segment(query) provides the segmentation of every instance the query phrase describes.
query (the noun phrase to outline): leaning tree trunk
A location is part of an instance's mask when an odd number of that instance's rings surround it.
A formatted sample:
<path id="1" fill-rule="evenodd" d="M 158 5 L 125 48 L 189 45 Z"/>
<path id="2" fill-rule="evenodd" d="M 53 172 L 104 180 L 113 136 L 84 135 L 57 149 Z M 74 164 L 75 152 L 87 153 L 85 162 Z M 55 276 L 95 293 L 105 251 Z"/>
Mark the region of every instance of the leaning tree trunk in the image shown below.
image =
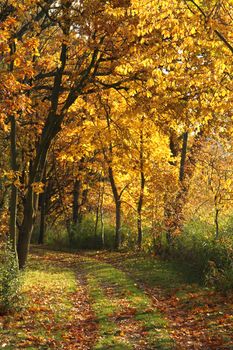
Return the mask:
<path id="1" fill-rule="evenodd" d="M 17 248 L 19 261 L 19 267 L 22 268 L 24 267 L 27 260 L 29 248 L 32 232 L 34 225 L 35 219 L 38 209 L 38 195 L 34 192 L 33 187 L 33 183 L 42 181 L 48 152 L 52 141 L 57 134 L 60 130 L 63 116 L 57 116 L 56 114 L 50 113 L 45 124 L 42 134 L 40 143 L 38 145 L 36 155 L 34 159 L 31 162 L 29 173 L 29 178 L 26 195 L 23 199 L 23 220 L 21 226 L 19 230 L 19 236 Z"/>
<path id="2" fill-rule="evenodd" d="M 58 67 L 54 78 L 51 96 L 51 105 L 43 129 L 40 140 L 37 146 L 35 158 L 31 160 L 31 164 L 29 174 L 29 178 L 27 191 L 23 200 L 23 220 L 19 232 L 19 236 L 17 248 L 18 253 L 19 265 L 20 268 L 24 268 L 27 260 L 32 231 L 33 229 L 35 217 L 38 209 L 38 197 L 33 190 L 33 183 L 42 181 L 48 151 L 53 140 L 61 129 L 61 125 L 64 119 L 67 109 L 72 104 L 72 100 L 67 98 L 67 103 L 58 116 L 57 112 L 63 75 L 66 64 L 67 56 L 67 44 L 63 42 L 61 45 L 60 66 Z"/>
<path id="3" fill-rule="evenodd" d="M 25 266 L 27 259 L 29 250 L 29 246 L 33 229 L 35 217 L 35 205 L 37 205 L 37 196 L 33 191 L 32 187 L 31 186 L 28 190 L 27 195 L 23 202 L 23 221 L 21 226 L 19 230 L 19 236 L 17 248 L 19 267 L 21 269 Z"/>

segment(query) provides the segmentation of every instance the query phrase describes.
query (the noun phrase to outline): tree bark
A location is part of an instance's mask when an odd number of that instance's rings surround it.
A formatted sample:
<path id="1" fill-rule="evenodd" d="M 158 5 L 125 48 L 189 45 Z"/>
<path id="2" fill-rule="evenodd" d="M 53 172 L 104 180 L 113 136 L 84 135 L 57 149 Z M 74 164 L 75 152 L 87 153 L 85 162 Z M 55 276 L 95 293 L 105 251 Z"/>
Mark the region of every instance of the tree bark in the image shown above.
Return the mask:
<path id="1" fill-rule="evenodd" d="M 179 181 L 182 182 L 184 178 L 185 174 L 185 167 L 187 151 L 188 141 L 188 132 L 185 132 L 183 135 L 182 149 L 181 154 L 180 168 L 179 177 Z"/>
<path id="2" fill-rule="evenodd" d="M 217 240 L 219 237 L 219 209 L 217 208 L 215 208 L 215 221 L 214 219 L 215 223 L 215 239 Z"/>
<path id="3" fill-rule="evenodd" d="M 164 215 L 165 219 L 166 231 L 166 238 L 169 247 L 172 243 L 175 235 L 180 232 L 183 221 L 183 208 L 187 195 L 189 186 L 189 182 L 186 177 L 192 176 L 194 171 L 194 166 L 191 173 L 186 172 L 187 151 L 188 143 L 188 132 L 183 133 L 182 142 L 181 157 L 179 171 L 179 189 L 177 193 L 174 197 L 170 198 L 166 195 Z M 170 142 L 171 152 L 175 158 L 178 155 L 177 150 L 178 146 Z M 172 163 L 172 165 L 176 165 L 176 163 Z M 193 158 L 194 153 L 191 157 Z M 171 143 L 173 146 L 171 148 Z"/>
<path id="4" fill-rule="evenodd" d="M 111 166 L 108 167 L 109 178 L 113 194 L 115 205 L 115 244 L 114 248 L 117 250 L 120 248 L 122 239 L 121 234 L 121 203 L 120 196 L 117 189 L 114 177 L 113 170 Z"/>
<path id="5" fill-rule="evenodd" d="M 104 249 L 105 246 L 105 238 L 104 221 L 104 211 L 103 207 L 104 195 L 104 185 L 103 185 L 101 193 L 100 210 L 100 215 L 101 231 L 101 244 Z"/>
<path id="6" fill-rule="evenodd" d="M 46 182 L 47 170 L 47 164 L 45 164 L 44 172 L 43 176 L 44 192 L 40 194 L 40 199 L 39 197 L 40 203 L 40 229 L 38 241 L 38 244 L 44 244 L 44 240 L 46 228 L 46 223 L 47 205 L 47 186 Z"/>
<path id="7" fill-rule="evenodd" d="M 137 243 L 139 251 L 141 248 L 143 236 L 142 225 L 142 210 L 144 195 L 145 182 L 144 165 L 144 145 L 143 134 L 143 130 L 141 127 L 140 134 L 140 193 L 138 201 L 137 210 L 137 220 L 138 236 Z M 142 121 L 143 123 L 143 118 Z"/>
<path id="8" fill-rule="evenodd" d="M 167 244 L 171 245 L 176 234 L 180 232 L 182 228 L 184 219 L 183 216 L 183 209 L 187 199 L 191 180 L 193 176 L 195 171 L 195 167 L 197 160 L 197 154 L 202 146 L 202 142 L 201 144 L 203 133 L 201 132 L 196 135 L 187 157 L 188 138 L 188 134 L 186 131 L 183 135 L 182 141 L 181 158 L 179 172 L 179 189 L 176 195 L 171 198 L 167 198 L 165 201 L 165 208 L 164 213 L 166 230 Z"/>
<path id="9" fill-rule="evenodd" d="M 32 183 L 42 181 L 48 151 L 53 140 L 60 130 L 61 129 L 61 125 L 65 116 L 65 110 L 58 115 L 57 114 L 60 92 L 63 74 L 66 65 L 67 57 L 67 44 L 63 42 L 61 45 L 60 60 L 60 65 L 57 69 L 54 79 L 51 97 L 51 105 L 43 129 L 40 140 L 37 147 L 35 158 L 31 160 L 27 193 L 25 194 L 23 206 L 24 206 L 23 215 L 23 221 L 19 233 L 19 237 L 17 249 L 19 261 L 19 267 L 22 269 L 25 265 L 27 260 L 30 242 L 36 213 L 38 209 L 38 196 L 33 192 Z"/>
<path id="10" fill-rule="evenodd" d="M 76 226 L 78 224 L 79 214 L 79 202 L 80 198 L 81 184 L 81 180 L 77 179 L 76 179 L 74 183 L 73 194 L 73 222 Z"/>
<path id="11" fill-rule="evenodd" d="M 16 257 L 17 259 L 17 216 L 18 194 L 18 190 L 17 186 L 13 183 L 11 186 L 10 208 L 10 217 L 9 230 L 12 247 Z M 14 116 L 10 116 L 11 129 L 10 133 L 11 151 L 11 167 L 14 172 L 18 171 L 17 160 L 16 138 L 16 121 Z"/>
<path id="12" fill-rule="evenodd" d="M 97 237 L 98 226 L 99 220 L 100 208 L 101 192 L 101 188 L 100 186 L 99 190 L 97 202 L 96 209 L 95 225 L 94 234 L 96 240 Z"/>
<path id="13" fill-rule="evenodd" d="M 20 269 L 24 268 L 27 260 L 29 250 L 29 246 L 31 238 L 34 223 L 35 217 L 35 210 L 34 205 L 38 204 L 37 203 L 32 187 L 31 186 L 28 190 L 27 195 L 23 202 L 23 221 L 21 226 L 19 230 L 19 236 L 17 248 L 19 264 Z"/>
<path id="14" fill-rule="evenodd" d="M 115 204 L 116 216 L 116 220 L 115 237 L 115 248 L 117 251 L 120 247 L 122 242 L 121 229 L 121 202 L 119 199 Z"/>
<path id="15" fill-rule="evenodd" d="M 46 194 L 44 191 L 41 195 L 40 204 L 40 229 L 39 233 L 38 244 L 44 245 L 44 241 L 46 226 L 45 227 L 46 220 Z"/>

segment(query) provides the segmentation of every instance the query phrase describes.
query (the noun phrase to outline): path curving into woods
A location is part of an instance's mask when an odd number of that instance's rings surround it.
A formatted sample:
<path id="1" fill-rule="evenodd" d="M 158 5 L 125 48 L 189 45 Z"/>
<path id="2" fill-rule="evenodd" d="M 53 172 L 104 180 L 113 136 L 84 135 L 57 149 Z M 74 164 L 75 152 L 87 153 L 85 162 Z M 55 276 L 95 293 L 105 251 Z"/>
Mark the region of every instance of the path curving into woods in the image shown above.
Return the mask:
<path id="1" fill-rule="evenodd" d="M 135 254 L 109 253 L 105 252 L 76 254 L 57 252 L 34 248 L 24 279 L 23 292 L 25 300 L 24 308 L 6 316 L 0 316 L 0 348 L 9 350 L 26 349 L 40 349 L 121 350 L 146 350 L 161 349 L 165 350 L 174 349 L 179 350 L 194 349 L 233 349 L 233 296 L 223 296 L 212 290 L 198 286 L 196 283 L 187 280 L 187 274 L 176 266 L 157 259 Z"/>

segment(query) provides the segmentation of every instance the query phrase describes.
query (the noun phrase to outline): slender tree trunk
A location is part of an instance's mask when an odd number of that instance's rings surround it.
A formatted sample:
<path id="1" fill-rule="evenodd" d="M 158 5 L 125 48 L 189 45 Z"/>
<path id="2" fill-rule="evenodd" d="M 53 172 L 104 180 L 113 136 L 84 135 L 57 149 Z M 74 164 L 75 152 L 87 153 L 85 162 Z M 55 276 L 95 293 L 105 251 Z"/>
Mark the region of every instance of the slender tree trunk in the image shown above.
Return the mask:
<path id="1" fill-rule="evenodd" d="M 94 234 L 96 240 L 97 237 L 98 225 L 99 221 L 100 207 L 101 192 L 101 188 L 99 188 L 98 198 L 97 203 L 96 210 L 95 225 Z"/>
<path id="2" fill-rule="evenodd" d="M 38 241 L 38 244 L 44 244 L 44 241 L 46 226 L 45 227 L 46 221 L 46 188 L 45 191 L 41 194 L 40 205 L 40 229 Z"/>
<path id="3" fill-rule="evenodd" d="M 217 208 L 215 208 L 215 221 L 214 219 L 215 223 L 215 239 L 217 240 L 219 237 L 219 209 Z"/>
<path id="4" fill-rule="evenodd" d="M 182 182 L 184 178 L 185 174 L 185 166 L 187 153 L 188 139 L 188 132 L 185 132 L 183 135 L 182 149 L 181 154 L 180 170 L 179 177 L 179 181 Z"/>
<path id="5" fill-rule="evenodd" d="M 105 246 L 105 237 L 104 220 L 104 211 L 103 207 L 104 195 L 104 185 L 103 185 L 101 193 L 100 210 L 100 215 L 101 231 L 101 242 L 103 249 Z"/>
<path id="6" fill-rule="evenodd" d="M 122 241 L 121 232 L 121 203 L 120 196 L 117 189 L 114 176 L 112 167 L 110 165 L 108 168 L 109 178 L 113 194 L 115 205 L 115 249 L 119 249 L 121 245 L 121 239 Z"/>
<path id="7" fill-rule="evenodd" d="M 10 237 L 12 245 L 12 248 L 15 253 L 17 259 L 17 214 L 18 194 L 18 190 L 14 182 L 11 186 L 10 208 L 10 221 L 9 225 Z M 17 163 L 17 159 L 16 138 L 16 121 L 14 116 L 10 116 L 11 130 L 10 134 L 11 148 L 11 167 L 14 172 L 18 170 Z"/>
<path id="8" fill-rule="evenodd" d="M 74 183 L 73 194 L 73 222 L 76 226 L 78 224 L 79 214 L 79 204 L 80 196 L 81 184 L 81 180 L 77 179 L 76 179 Z"/>
<path id="9" fill-rule="evenodd" d="M 81 203 L 79 207 L 78 214 L 78 223 L 80 223 L 81 225 L 83 218 L 83 207 L 86 203 L 87 202 L 89 189 L 86 188 L 86 190 L 85 188 L 82 192 L 82 198 Z"/>
<path id="10" fill-rule="evenodd" d="M 115 204 L 116 215 L 116 219 L 115 236 L 115 249 L 117 249 L 117 251 L 120 247 L 122 242 L 121 231 L 121 202 L 119 199 Z"/>
<path id="11" fill-rule="evenodd" d="M 140 135 L 140 193 L 138 201 L 137 210 L 137 220 L 138 236 L 137 243 L 139 251 L 141 248 L 143 236 L 142 225 L 142 210 L 144 194 L 145 183 L 144 166 L 144 147 L 143 132 L 143 128 L 141 128 Z M 143 118 L 142 121 L 143 123 Z"/>
<path id="12" fill-rule="evenodd" d="M 44 191 L 44 192 L 40 194 L 40 229 L 38 241 L 38 244 L 44 244 L 44 240 L 46 228 L 46 216 L 47 198 L 47 188 L 46 184 L 47 168 L 47 162 L 45 165 L 43 177 Z"/>

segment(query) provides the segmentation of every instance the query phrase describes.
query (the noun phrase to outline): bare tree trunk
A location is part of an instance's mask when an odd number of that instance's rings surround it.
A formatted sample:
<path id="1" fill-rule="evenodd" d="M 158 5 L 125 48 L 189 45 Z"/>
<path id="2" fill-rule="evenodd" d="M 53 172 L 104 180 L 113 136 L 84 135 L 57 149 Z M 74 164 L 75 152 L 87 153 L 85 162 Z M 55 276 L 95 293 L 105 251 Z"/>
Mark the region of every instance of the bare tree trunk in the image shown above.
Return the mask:
<path id="1" fill-rule="evenodd" d="M 10 237 L 12 245 L 12 248 L 15 254 L 15 255 L 17 259 L 17 215 L 18 195 L 18 191 L 17 186 L 13 183 L 11 186 L 10 208 L 10 220 L 9 227 Z M 16 121 L 14 116 L 13 115 L 10 117 L 11 129 L 10 133 L 11 151 L 11 167 L 14 172 L 18 171 L 17 160 L 16 138 Z"/>
<path id="2" fill-rule="evenodd" d="M 82 193 L 82 198 L 81 203 L 79 207 L 78 216 L 78 221 L 81 225 L 83 218 L 83 208 L 86 203 L 87 202 L 89 189 L 87 188 L 83 190 Z"/>
<path id="3" fill-rule="evenodd" d="M 76 179 L 74 183 L 73 194 L 73 222 L 76 226 L 77 225 L 79 216 L 79 203 L 80 197 L 81 185 L 81 181 L 82 180 Z"/>
<path id="4" fill-rule="evenodd" d="M 47 168 L 47 162 L 45 165 L 43 177 L 44 191 L 44 192 L 40 194 L 40 199 L 39 197 L 40 203 L 40 229 L 38 241 L 38 244 L 44 244 L 44 240 L 46 228 L 46 216 L 47 198 L 47 188 L 46 184 Z"/>
<path id="5" fill-rule="evenodd" d="M 143 132 L 143 128 L 141 128 L 140 133 L 140 193 L 138 201 L 137 210 L 137 220 L 138 236 L 137 243 L 139 251 L 141 248 L 143 235 L 142 228 L 142 210 L 144 194 L 145 183 L 144 166 L 144 147 Z M 143 120 L 142 118 L 142 122 L 143 124 Z"/>
<path id="6" fill-rule="evenodd" d="M 215 239 L 217 240 L 219 237 L 219 209 L 217 208 L 215 208 L 215 221 L 214 219 L 215 223 Z"/>
<path id="7" fill-rule="evenodd" d="M 114 176 L 112 167 L 110 165 L 108 168 L 109 177 L 112 190 L 115 204 L 115 249 L 119 249 L 121 245 L 121 239 L 122 241 L 121 232 L 121 203 L 120 196 L 117 189 Z"/>
<path id="8" fill-rule="evenodd" d="M 181 154 L 180 170 L 179 177 L 179 181 L 183 181 L 185 174 L 185 167 L 187 151 L 188 141 L 188 132 L 185 132 L 183 135 L 182 149 Z"/>
<path id="9" fill-rule="evenodd" d="M 44 244 L 45 231 L 46 213 L 46 194 L 44 191 L 41 195 L 40 204 L 40 229 L 39 233 L 38 244 Z"/>
<path id="10" fill-rule="evenodd" d="M 104 221 L 104 212 L 103 208 L 104 194 L 104 184 L 103 184 L 101 193 L 100 210 L 100 215 L 101 231 L 101 242 L 103 249 L 105 246 L 105 238 Z"/>
<path id="11" fill-rule="evenodd" d="M 34 223 L 35 217 L 35 210 L 36 200 L 35 196 L 37 196 L 33 191 L 32 187 L 30 187 L 27 192 L 27 196 L 24 200 L 23 205 L 23 221 L 21 227 L 20 227 L 18 243 L 17 248 L 19 263 L 19 267 L 20 269 L 24 268 L 25 265 L 27 260 L 29 250 L 29 246 L 31 238 Z"/>
<path id="12" fill-rule="evenodd" d="M 119 249 L 121 245 L 122 241 L 121 230 L 121 202 L 119 199 L 115 204 L 116 216 L 116 220 L 115 237 L 115 249 Z"/>
<path id="13" fill-rule="evenodd" d="M 96 209 L 96 214 L 95 223 L 94 234 L 96 240 L 97 237 L 98 226 L 99 220 L 100 208 L 101 192 L 101 186 L 99 189 L 97 204 Z"/>

